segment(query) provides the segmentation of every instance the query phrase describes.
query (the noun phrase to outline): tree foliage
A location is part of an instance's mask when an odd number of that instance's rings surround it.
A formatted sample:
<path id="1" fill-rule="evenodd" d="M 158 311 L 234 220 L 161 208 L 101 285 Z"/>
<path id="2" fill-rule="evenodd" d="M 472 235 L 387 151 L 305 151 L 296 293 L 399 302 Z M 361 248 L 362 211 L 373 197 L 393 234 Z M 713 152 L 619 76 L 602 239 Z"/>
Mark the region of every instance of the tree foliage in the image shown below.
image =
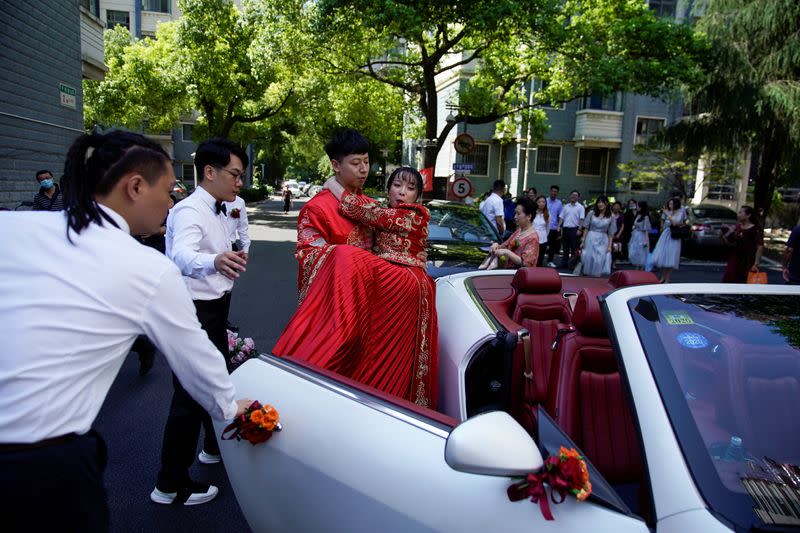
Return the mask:
<path id="1" fill-rule="evenodd" d="M 757 169 L 754 191 L 755 207 L 763 213 L 768 213 L 775 187 L 782 178 L 797 170 L 800 153 L 800 4 L 795 0 L 711 0 L 706 11 L 697 24 L 697 32 L 707 39 L 711 45 L 704 64 L 705 80 L 687 95 L 698 115 L 695 120 L 680 123 L 669 132 L 669 140 L 691 151 L 726 149 L 730 150 L 751 149 Z"/>
<path id="2" fill-rule="evenodd" d="M 590 92 L 606 93 L 621 90 L 660 95 L 679 83 L 693 81 L 696 74 L 694 57 L 699 48 L 687 27 L 657 19 L 642 0 L 475 0 L 468 2 L 453 0 L 319 0 L 314 30 L 321 35 L 321 45 L 313 57 L 332 71 L 344 71 L 371 78 L 403 91 L 407 98 L 417 106 L 426 138 L 438 139 L 438 146 L 425 151 L 425 166 L 431 166 L 453 123 L 440 126 L 436 87 L 463 67 L 471 75 L 459 81 L 459 91 L 452 103 L 460 107 L 456 122 L 485 123 L 508 117 L 533 124 L 534 132 L 544 132 L 544 114 L 526 114 L 531 106 L 523 85 L 536 77 L 546 82 L 536 95 L 535 102 L 562 102 Z M 508 130 L 507 121 L 499 127 Z"/>

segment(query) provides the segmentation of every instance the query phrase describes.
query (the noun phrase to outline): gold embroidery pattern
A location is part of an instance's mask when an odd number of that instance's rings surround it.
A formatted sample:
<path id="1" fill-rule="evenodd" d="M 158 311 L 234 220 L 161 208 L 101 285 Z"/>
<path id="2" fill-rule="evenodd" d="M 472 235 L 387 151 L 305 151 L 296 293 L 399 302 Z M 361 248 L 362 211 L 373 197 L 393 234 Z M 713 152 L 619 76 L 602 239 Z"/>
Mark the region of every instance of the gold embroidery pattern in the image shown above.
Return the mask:
<path id="1" fill-rule="evenodd" d="M 313 249 L 307 252 L 303 265 L 303 274 L 300 291 L 298 297 L 298 307 L 302 303 L 306 296 L 310 287 L 327 256 L 334 248 L 337 245 L 329 245 L 329 246 Z"/>
<path id="2" fill-rule="evenodd" d="M 430 316 L 430 298 L 429 285 L 424 278 L 428 276 L 423 272 L 414 273 L 414 277 L 418 284 L 420 297 L 419 300 L 419 312 L 420 322 L 418 332 L 418 354 L 415 363 L 416 368 L 413 379 L 417 380 L 414 403 L 424 407 L 429 407 L 429 401 L 426 392 L 425 378 L 429 375 L 429 366 L 430 354 L 428 350 L 428 338 L 427 333 Z"/>

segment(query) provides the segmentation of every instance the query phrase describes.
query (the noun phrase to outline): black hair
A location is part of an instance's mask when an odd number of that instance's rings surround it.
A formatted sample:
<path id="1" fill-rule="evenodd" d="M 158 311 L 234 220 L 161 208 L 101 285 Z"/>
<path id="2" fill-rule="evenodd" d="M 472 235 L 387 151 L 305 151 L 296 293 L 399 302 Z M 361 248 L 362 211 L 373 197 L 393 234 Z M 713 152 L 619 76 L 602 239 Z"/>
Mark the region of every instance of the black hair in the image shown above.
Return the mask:
<path id="1" fill-rule="evenodd" d="M 665 208 L 668 206 L 670 201 L 674 202 L 673 203 L 673 210 L 677 210 L 680 209 L 681 205 L 680 199 L 676 197 L 673 197 L 668 200 L 666 206 L 665 204 Z"/>
<path id="2" fill-rule="evenodd" d="M 324 147 L 326 153 L 331 160 L 341 161 L 345 156 L 353 154 L 364 154 L 369 152 L 369 141 L 357 130 L 350 128 L 343 128 L 336 132 Z"/>
<path id="3" fill-rule="evenodd" d="M 400 178 L 413 179 L 416 184 L 418 193 L 416 200 L 418 201 L 421 199 L 424 185 L 424 181 L 420 172 L 416 169 L 407 166 L 405 167 L 399 167 L 392 171 L 386 182 L 386 191 L 388 193 L 395 178 L 400 177 Z"/>
<path id="4" fill-rule="evenodd" d="M 573 193 L 579 194 L 577 195 L 580 196 L 580 192 L 577 190 L 575 189 L 570 192 L 570 196 Z"/>
<path id="5" fill-rule="evenodd" d="M 648 205 L 646 201 L 640 201 L 642 202 L 638 202 L 638 207 L 637 220 L 641 218 L 642 219 L 646 218 L 644 217 L 649 217 L 649 209 Z"/>
<path id="6" fill-rule="evenodd" d="M 210 165 L 217 168 L 222 168 L 230 164 L 231 154 L 237 156 L 242 162 L 244 172 L 248 167 L 249 159 L 245 151 L 241 146 L 227 138 L 218 137 L 214 137 L 201 142 L 196 151 L 195 150 L 194 162 L 199 182 L 204 179 L 204 170 L 206 166 Z"/>
<path id="7" fill-rule="evenodd" d="M 495 180 L 493 183 L 492 190 L 493 192 L 497 192 L 502 191 L 505 189 L 506 185 L 504 181 L 502 180 Z"/>
<path id="8" fill-rule="evenodd" d="M 539 206 L 538 205 L 539 199 L 543 199 L 543 200 L 547 201 L 547 197 L 543 195 L 538 195 L 534 200 L 536 210 L 535 213 L 538 213 Z M 546 203 L 543 209 L 543 216 L 546 222 L 549 223 L 549 213 Z"/>
<path id="9" fill-rule="evenodd" d="M 532 218 L 536 216 L 537 206 L 534 200 L 527 196 L 523 196 L 518 198 L 514 205 L 522 206 L 525 214 L 531 216 Z"/>
<path id="10" fill-rule="evenodd" d="M 151 184 L 156 183 L 163 174 L 170 161 L 169 156 L 159 144 L 139 134 L 117 130 L 105 134 L 93 133 L 79 136 L 73 143 L 68 151 L 61 181 L 68 223 L 67 232 L 68 240 L 70 228 L 78 234 L 93 222 L 103 225 L 102 218 L 110 220 L 97 206 L 94 196 L 108 194 L 125 174 L 135 171 L 140 173 Z"/>
<path id="11" fill-rule="evenodd" d="M 554 185 L 550 185 L 549 189 L 553 189 L 553 188 L 557 190 L 558 191 L 560 191 L 560 186 L 556 184 L 552 184 Z"/>
<path id="12" fill-rule="evenodd" d="M 752 206 L 746 205 L 742 205 L 739 210 L 744 210 L 748 216 L 751 223 L 760 228 L 760 224 L 755 210 Z"/>
<path id="13" fill-rule="evenodd" d="M 35 176 L 38 181 L 39 176 L 46 173 L 51 175 L 52 176 L 53 176 L 53 172 L 45 169 L 46 170 L 38 170 L 35 175 Z"/>
<path id="14" fill-rule="evenodd" d="M 600 195 L 596 200 L 593 208 L 594 216 L 598 217 L 601 216 L 598 206 L 599 203 L 602 202 L 605 204 L 604 212 L 602 216 L 606 218 L 611 217 L 611 208 L 608 197 L 604 195 Z"/>

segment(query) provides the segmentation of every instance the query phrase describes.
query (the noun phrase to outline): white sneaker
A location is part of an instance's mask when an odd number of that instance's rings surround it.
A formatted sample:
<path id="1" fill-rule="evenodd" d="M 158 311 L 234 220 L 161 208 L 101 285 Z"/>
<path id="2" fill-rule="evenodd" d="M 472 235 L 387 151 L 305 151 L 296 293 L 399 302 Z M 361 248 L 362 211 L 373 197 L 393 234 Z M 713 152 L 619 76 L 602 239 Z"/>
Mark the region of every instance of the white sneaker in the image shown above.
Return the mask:
<path id="1" fill-rule="evenodd" d="M 200 463 L 205 464 L 216 464 L 222 461 L 220 455 L 209 454 L 202 450 L 198 455 L 198 459 Z"/>
<path id="2" fill-rule="evenodd" d="M 219 491 L 217 487 L 213 485 L 203 485 L 193 482 L 190 488 L 191 493 L 183 504 L 187 506 L 202 504 L 211 501 L 217 496 Z M 172 504 L 177 496 L 177 492 L 169 493 L 162 492 L 158 488 L 154 488 L 150 495 L 151 501 L 161 504 Z"/>

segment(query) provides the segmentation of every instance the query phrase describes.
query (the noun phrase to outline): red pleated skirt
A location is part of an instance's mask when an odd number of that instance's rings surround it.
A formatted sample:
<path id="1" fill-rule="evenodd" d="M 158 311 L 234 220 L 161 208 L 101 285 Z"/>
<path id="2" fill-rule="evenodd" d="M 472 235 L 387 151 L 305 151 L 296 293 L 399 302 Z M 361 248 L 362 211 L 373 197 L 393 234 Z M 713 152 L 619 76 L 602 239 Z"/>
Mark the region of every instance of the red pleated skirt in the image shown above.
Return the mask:
<path id="1" fill-rule="evenodd" d="M 308 292 L 273 349 L 275 355 L 298 358 L 420 405 L 435 409 L 437 396 L 438 329 L 435 302 L 435 284 L 423 269 L 391 263 L 357 247 L 338 244 L 327 255 Z"/>

